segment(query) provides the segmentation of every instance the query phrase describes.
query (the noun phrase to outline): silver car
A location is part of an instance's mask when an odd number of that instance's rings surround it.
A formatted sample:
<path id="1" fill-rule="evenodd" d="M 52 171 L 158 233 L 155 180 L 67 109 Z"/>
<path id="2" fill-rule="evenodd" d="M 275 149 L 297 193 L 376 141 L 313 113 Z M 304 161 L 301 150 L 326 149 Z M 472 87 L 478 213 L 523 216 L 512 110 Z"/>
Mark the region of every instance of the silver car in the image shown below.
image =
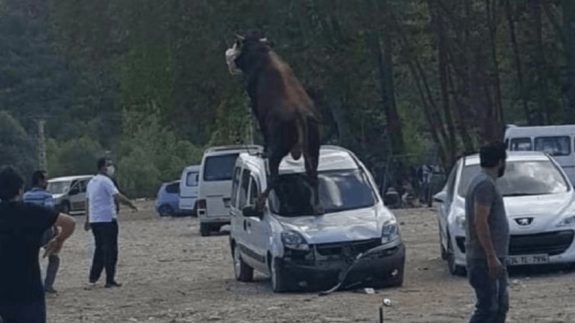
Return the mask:
<path id="1" fill-rule="evenodd" d="M 497 181 L 497 186 L 503 196 L 511 232 L 509 266 L 555 264 L 575 262 L 575 247 L 573 243 L 575 231 L 575 195 L 573 187 L 562 169 L 551 156 L 539 152 L 508 152 L 506 174 Z M 451 171 L 444 189 L 433 198 L 440 203 L 438 210 L 438 217 L 442 258 L 447 261 L 451 273 L 455 275 L 465 275 L 466 258 L 465 253 L 465 198 L 471 177 L 480 170 L 479 155 L 474 155 L 460 159 Z"/>

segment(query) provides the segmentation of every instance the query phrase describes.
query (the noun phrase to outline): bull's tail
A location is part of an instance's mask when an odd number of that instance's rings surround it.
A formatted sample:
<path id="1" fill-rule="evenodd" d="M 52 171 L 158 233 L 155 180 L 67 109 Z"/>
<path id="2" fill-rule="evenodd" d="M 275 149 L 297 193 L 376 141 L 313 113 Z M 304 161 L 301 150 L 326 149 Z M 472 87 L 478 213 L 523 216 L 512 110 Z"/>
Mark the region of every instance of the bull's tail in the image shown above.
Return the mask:
<path id="1" fill-rule="evenodd" d="M 298 114 L 298 118 L 296 119 L 295 124 L 297 136 L 297 140 L 294 146 L 291 151 L 292 158 L 295 160 L 299 160 L 303 153 L 305 162 L 307 162 L 307 159 L 305 155 L 307 151 L 308 131 L 307 119 L 305 115 Z"/>

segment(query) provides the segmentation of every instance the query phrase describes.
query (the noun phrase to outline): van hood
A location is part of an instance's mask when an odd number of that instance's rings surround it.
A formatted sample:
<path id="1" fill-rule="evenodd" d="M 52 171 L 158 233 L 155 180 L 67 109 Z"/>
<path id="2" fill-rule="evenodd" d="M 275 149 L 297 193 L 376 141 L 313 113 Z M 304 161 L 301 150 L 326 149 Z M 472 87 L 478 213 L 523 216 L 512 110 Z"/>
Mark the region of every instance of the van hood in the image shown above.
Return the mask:
<path id="1" fill-rule="evenodd" d="M 309 244 L 315 244 L 372 239 L 381 238 L 382 230 L 382 226 L 385 216 L 378 216 L 378 213 L 385 215 L 385 212 L 378 212 L 377 207 L 346 211 L 334 213 L 330 213 L 320 216 L 282 217 L 281 220 L 282 225 L 286 231 L 295 231 L 301 233 Z"/>
<path id="2" fill-rule="evenodd" d="M 52 199 L 56 201 L 60 199 L 65 195 L 67 194 L 64 193 L 60 193 L 62 194 L 52 194 Z"/>

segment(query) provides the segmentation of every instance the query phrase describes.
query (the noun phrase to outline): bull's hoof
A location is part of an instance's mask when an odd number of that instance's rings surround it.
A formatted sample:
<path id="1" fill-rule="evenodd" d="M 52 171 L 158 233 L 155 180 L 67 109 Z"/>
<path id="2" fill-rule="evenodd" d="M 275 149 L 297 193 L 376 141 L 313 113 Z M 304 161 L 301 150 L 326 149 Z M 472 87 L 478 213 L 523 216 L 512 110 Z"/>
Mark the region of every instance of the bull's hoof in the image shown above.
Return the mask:
<path id="1" fill-rule="evenodd" d="M 265 204 L 265 198 L 261 196 L 259 197 L 258 197 L 255 203 L 255 207 L 258 212 L 263 212 Z"/>
<path id="2" fill-rule="evenodd" d="M 314 210 L 314 215 L 323 215 L 325 214 L 325 210 L 323 206 L 321 205 L 316 205 L 315 207 L 314 205 L 313 212 Z"/>

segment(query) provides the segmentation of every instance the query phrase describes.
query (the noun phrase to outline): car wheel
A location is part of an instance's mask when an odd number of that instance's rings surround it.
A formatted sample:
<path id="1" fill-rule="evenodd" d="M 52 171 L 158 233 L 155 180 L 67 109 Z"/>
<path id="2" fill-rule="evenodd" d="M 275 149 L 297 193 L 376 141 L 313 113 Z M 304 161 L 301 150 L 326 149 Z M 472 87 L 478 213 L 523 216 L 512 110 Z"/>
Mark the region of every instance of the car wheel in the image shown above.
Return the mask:
<path id="1" fill-rule="evenodd" d="M 171 206 L 167 205 L 162 205 L 159 209 L 159 213 L 161 217 L 173 216 L 174 212 Z"/>
<path id="2" fill-rule="evenodd" d="M 69 214 L 70 212 L 70 206 L 68 202 L 63 202 L 60 208 L 60 212 L 65 214 Z"/>
<path id="3" fill-rule="evenodd" d="M 280 293 L 288 291 L 289 287 L 286 275 L 281 267 L 278 262 L 277 258 L 273 258 L 271 266 L 271 274 L 272 290 L 276 293 Z"/>
<path id="4" fill-rule="evenodd" d="M 236 280 L 243 282 L 249 282 L 253 280 L 254 270 L 250 266 L 245 263 L 241 257 L 240 253 L 239 248 L 236 243 L 233 252 L 233 259 L 234 271 Z"/>
<path id="5" fill-rule="evenodd" d="M 211 228 L 210 224 L 206 223 L 201 223 L 200 226 L 200 233 L 202 237 L 210 236 L 211 234 Z"/>
<path id="6" fill-rule="evenodd" d="M 454 249 L 453 248 L 450 236 L 448 234 L 448 242 L 447 259 L 448 265 L 450 272 L 453 276 L 465 276 L 466 272 L 465 268 L 456 264 L 455 259 Z"/>

